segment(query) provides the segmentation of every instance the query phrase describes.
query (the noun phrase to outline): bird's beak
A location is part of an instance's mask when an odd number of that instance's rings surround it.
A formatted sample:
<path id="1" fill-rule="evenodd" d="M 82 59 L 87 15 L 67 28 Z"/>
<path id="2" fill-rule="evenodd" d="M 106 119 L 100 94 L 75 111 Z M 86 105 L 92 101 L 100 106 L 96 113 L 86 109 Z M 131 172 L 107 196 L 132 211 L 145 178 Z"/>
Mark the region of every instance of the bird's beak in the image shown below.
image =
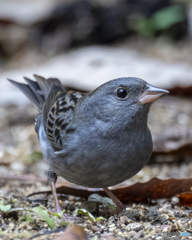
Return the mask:
<path id="1" fill-rule="evenodd" d="M 146 85 L 147 89 L 139 96 L 139 100 L 141 104 L 152 103 L 154 102 L 165 95 L 166 95 L 170 92 L 169 91 L 159 88 L 152 86 L 148 84 Z"/>

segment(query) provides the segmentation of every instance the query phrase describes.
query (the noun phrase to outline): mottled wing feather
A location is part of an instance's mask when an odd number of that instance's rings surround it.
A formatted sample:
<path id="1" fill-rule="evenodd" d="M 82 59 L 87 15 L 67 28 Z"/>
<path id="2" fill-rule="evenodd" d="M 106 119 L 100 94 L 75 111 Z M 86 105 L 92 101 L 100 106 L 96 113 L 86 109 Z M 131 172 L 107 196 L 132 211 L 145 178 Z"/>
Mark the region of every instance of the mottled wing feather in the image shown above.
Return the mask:
<path id="1" fill-rule="evenodd" d="M 70 91 L 67 94 L 59 92 L 54 103 L 50 109 L 47 116 L 46 123 L 44 124 L 48 139 L 55 151 L 59 151 L 63 149 L 63 145 L 66 137 L 66 134 L 74 132 L 75 130 L 74 126 L 72 124 L 74 113 L 75 106 L 78 101 L 84 94 L 79 92 Z"/>
<path id="2" fill-rule="evenodd" d="M 60 86 L 53 86 L 46 100 L 43 111 L 43 117 L 45 130 L 47 126 L 46 126 L 48 115 L 52 107 L 59 98 L 65 97 L 65 96 L 67 93 L 64 89 L 59 87 Z"/>

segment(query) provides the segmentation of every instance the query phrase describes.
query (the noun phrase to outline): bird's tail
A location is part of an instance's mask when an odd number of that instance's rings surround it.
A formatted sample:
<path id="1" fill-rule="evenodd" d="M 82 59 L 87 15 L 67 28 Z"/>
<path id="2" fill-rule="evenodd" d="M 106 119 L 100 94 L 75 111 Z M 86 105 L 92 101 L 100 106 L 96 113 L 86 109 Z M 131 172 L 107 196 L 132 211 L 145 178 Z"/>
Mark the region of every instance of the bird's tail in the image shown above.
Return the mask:
<path id="1" fill-rule="evenodd" d="M 52 87 L 55 86 L 60 89 L 63 89 L 61 82 L 57 79 L 56 78 L 52 78 L 46 79 L 40 76 L 36 75 L 34 75 L 36 81 L 32 81 L 31 79 L 24 77 L 24 78 L 27 83 L 27 84 L 20 83 L 13 80 L 8 79 L 10 82 L 24 93 L 30 101 L 34 103 L 38 108 L 40 110 L 42 109 Z"/>

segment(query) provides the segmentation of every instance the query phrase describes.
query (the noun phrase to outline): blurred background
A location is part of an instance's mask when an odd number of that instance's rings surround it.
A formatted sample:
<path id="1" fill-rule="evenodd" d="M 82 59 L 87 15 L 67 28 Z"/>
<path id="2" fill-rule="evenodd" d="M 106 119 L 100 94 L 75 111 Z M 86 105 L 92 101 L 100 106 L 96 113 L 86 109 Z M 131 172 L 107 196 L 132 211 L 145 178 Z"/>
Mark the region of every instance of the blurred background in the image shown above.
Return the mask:
<path id="1" fill-rule="evenodd" d="M 130 184 L 137 181 L 146 181 L 155 176 L 162 178 L 178 177 L 179 178 L 192 177 L 192 165 L 191 161 L 192 151 L 192 25 L 192 2 L 185 0 L 95 0 L 76 0 L 72 1 L 62 0 L 53 1 L 49 0 L 12 0 L 6 1 L 0 0 L 0 173 L 2 179 L 8 179 L 12 176 L 35 176 L 41 178 L 46 178 L 47 165 L 43 160 L 38 140 L 34 130 L 34 121 L 37 111 L 24 95 L 6 80 L 8 78 L 23 82 L 23 76 L 33 79 L 33 74 L 41 75 L 45 77 L 58 77 L 65 86 L 84 91 L 90 91 L 106 81 L 116 78 L 129 76 L 142 78 L 153 85 L 170 90 L 170 95 L 160 100 L 152 106 L 149 118 L 149 125 L 152 132 L 154 144 L 154 151 L 148 166 L 128 182 Z"/>

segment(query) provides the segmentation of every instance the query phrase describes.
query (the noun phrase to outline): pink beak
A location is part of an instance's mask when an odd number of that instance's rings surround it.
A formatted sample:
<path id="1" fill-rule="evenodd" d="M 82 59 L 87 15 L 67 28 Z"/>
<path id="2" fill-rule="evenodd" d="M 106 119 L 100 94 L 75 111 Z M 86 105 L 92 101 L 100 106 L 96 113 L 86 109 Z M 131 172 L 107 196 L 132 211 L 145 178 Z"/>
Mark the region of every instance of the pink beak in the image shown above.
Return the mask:
<path id="1" fill-rule="evenodd" d="M 146 85 L 147 89 L 139 96 L 139 100 L 142 104 L 151 103 L 152 103 L 164 96 L 168 94 L 169 92 L 169 91 L 159 88 L 152 86 L 148 84 Z"/>

